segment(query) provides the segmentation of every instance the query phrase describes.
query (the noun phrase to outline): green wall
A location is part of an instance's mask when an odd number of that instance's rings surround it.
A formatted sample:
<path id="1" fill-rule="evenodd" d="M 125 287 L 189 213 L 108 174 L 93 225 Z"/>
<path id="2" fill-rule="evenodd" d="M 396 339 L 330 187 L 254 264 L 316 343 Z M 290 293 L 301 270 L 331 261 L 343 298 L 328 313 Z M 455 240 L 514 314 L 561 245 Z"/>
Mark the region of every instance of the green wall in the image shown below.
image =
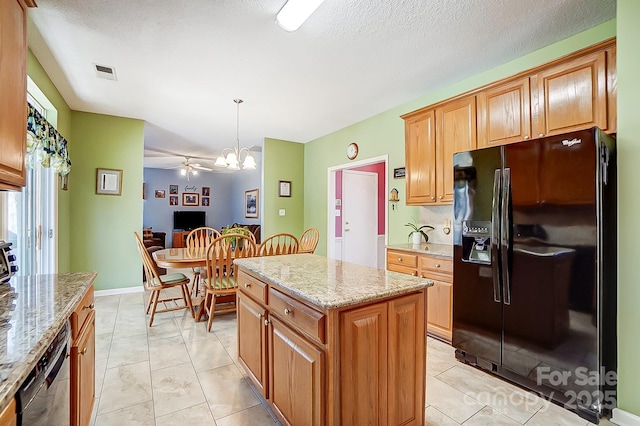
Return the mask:
<path id="1" fill-rule="evenodd" d="M 51 81 L 41 65 L 30 49 L 28 52 L 27 65 L 28 75 L 54 106 L 57 111 L 57 129 L 59 133 L 63 135 L 68 142 L 68 147 L 72 162 L 72 174 L 68 177 L 73 181 L 73 163 L 74 159 L 73 154 L 73 144 L 71 138 L 71 111 L 57 89 Z M 70 216 L 70 204 L 72 191 L 63 191 L 58 189 L 58 271 L 62 273 L 70 271 Z"/>
<path id="2" fill-rule="evenodd" d="M 262 240 L 270 235 L 283 232 L 290 233 L 298 237 L 304 232 L 304 215 L 305 191 L 304 160 L 305 152 L 303 144 L 275 139 L 265 138 L 263 148 L 263 190 L 259 201 L 263 203 Z M 278 197 L 279 181 L 291 181 L 291 197 Z M 286 216 L 279 216 L 279 209 L 285 209 Z"/>
<path id="3" fill-rule="evenodd" d="M 640 120 L 638 116 L 638 101 L 640 97 L 640 80 L 638 72 L 640 68 L 640 24 L 640 3 L 636 0 L 617 0 L 617 34 L 618 116 L 617 148 L 618 152 L 618 195 L 619 199 L 618 246 L 618 266 L 619 270 L 618 285 L 618 354 L 618 407 L 640 417 L 640 363 L 637 355 L 640 351 L 640 342 L 638 328 L 640 324 L 640 286 L 638 282 L 639 273 L 633 253 L 637 252 L 637 247 L 640 236 L 637 230 L 637 220 L 640 215 L 640 199 L 638 195 L 637 183 L 640 179 Z"/>
<path id="4" fill-rule="evenodd" d="M 68 183 L 72 191 L 71 208 L 71 271 L 98 271 L 98 276 L 95 285 L 97 290 L 141 286 L 141 261 L 136 248 L 133 231 L 142 232 L 142 202 L 144 123 L 139 120 L 73 111 L 72 115 L 73 161 L 73 179 Z M 122 169 L 122 196 L 95 195 L 97 168 Z"/>
<path id="5" fill-rule="evenodd" d="M 358 160 L 369 158 L 385 154 L 389 154 L 388 181 L 399 189 L 400 201 L 396 210 L 389 209 L 388 228 L 388 240 L 390 244 L 406 242 L 406 229 L 402 226 L 414 217 L 419 217 L 420 207 L 405 206 L 406 195 L 404 183 L 395 184 L 393 177 L 393 169 L 404 166 L 404 125 L 400 115 L 409 112 L 536 66 L 609 38 L 616 36 L 616 21 L 612 20 L 591 29 L 517 59 L 428 94 L 405 104 L 305 144 L 305 194 L 304 223 L 305 227 L 315 227 L 320 230 L 321 236 L 316 253 L 326 255 L 327 219 L 327 168 L 348 163 L 345 151 L 349 142 L 357 142 L 359 146 Z"/>

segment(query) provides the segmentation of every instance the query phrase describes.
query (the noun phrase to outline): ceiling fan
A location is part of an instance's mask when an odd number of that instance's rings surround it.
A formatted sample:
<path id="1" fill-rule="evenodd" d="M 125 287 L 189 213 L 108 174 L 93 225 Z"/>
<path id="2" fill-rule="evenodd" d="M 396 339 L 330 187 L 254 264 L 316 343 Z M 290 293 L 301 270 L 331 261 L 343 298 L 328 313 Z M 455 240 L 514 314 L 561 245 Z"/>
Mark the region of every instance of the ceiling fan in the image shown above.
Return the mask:
<path id="1" fill-rule="evenodd" d="M 187 181 L 191 180 L 190 179 L 190 175 L 193 174 L 194 176 L 197 175 L 199 170 L 206 171 L 211 171 L 214 169 L 202 166 L 198 163 L 194 163 L 190 162 L 191 157 L 185 155 L 185 162 L 183 162 L 181 166 L 175 166 L 174 168 L 180 167 L 180 174 L 187 177 Z"/>
<path id="2" fill-rule="evenodd" d="M 162 157 L 166 156 L 175 157 L 183 157 L 185 161 L 179 164 L 164 168 L 171 169 L 175 169 L 179 168 L 181 175 L 186 176 L 189 182 L 191 174 L 197 175 L 199 171 L 213 171 L 213 168 L 206 167 L 196 162 L 190 161 L 195 158 L 213 161 L 215 159 L 210 158 L 185 155 L 159 149 L 149 148 L 145 148 L 145 156 L 152 157 Z"/>

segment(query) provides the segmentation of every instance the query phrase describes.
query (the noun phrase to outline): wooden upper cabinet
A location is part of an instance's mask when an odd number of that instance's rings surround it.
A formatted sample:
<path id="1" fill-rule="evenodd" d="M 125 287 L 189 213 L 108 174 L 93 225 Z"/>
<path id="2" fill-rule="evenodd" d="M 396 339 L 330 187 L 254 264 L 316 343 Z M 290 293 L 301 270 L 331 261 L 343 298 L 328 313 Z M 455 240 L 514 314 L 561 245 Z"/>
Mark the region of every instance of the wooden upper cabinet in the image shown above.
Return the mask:
<path id="1" fill-rule="evenodd" d="M 526 77 L 505 84 L 482 91 L 477 96 L 477 108 L 478 148 L 502 145 L 527 139 L 531 137 L 530 79 Z"/>
<path id="2" fill-rule="evenodd" d="M 560 134 L 576 130 L 597 126 L 604 130 L 608 130 L 607 108 L 607 90 L 606 51 L 599 51 L 541 70 L 537 75 L 538 117 L 538 137 Z"/>
<path id="3" fill-rule="evenodd" d="M 26 167 L 25 159 L 26 153 L 26 120 L 27 114 L 26 91 L 26 60 L 27 52 L 26 23 L 27 7 L 22 0 L 2 0 L 0 6 L 0 147 L 0 189 L 20 190 L 26 183 L 25 175 Z"/>
<path id="4" fill-rule="evenodd" d="M 405 118 L 405 156 L 407 205 L 420 205 L 435 202 L 436 198 L 436 158 L 435 111 L 430 110 Z"/>
<path id="5" fill-rule="evenodd" d="M 444 105 L 436 110 L 436 165 L 436 179 L 437 199 L 438 203 L 452 203 L 453 199 L 453 154 L 477 148 L 476 133 L 476 96 L 471 96 Z"/>

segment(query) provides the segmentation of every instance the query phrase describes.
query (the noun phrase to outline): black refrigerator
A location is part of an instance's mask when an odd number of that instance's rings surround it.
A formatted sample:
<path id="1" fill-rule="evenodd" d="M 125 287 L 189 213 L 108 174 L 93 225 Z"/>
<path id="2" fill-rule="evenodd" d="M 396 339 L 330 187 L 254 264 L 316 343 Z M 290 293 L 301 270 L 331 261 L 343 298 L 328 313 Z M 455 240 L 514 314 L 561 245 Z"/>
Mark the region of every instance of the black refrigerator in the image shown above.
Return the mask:
<path id="1" fill-rule="evenodd" d="M 482 368 L 531 390 L 595 423 L 615 407 L 616 373 L 616 164 L 614 139 L 597 128 L 454 154 L 454 222 L 453 344 L 458 360 Z"/>

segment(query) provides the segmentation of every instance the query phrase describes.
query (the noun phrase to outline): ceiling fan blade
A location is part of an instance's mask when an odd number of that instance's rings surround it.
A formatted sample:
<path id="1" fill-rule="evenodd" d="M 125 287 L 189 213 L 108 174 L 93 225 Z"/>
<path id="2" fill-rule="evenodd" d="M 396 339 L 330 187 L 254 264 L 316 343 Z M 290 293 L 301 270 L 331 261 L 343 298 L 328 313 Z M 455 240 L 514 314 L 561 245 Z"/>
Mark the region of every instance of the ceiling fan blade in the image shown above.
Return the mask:
<path id="1" fill-rule="evenodd" d="M 191 166 L 195 169 L 206 171 L 211 171 L 214 169 L 202 166 L 201 166 L 198 164 L 192 164 Z"/>

